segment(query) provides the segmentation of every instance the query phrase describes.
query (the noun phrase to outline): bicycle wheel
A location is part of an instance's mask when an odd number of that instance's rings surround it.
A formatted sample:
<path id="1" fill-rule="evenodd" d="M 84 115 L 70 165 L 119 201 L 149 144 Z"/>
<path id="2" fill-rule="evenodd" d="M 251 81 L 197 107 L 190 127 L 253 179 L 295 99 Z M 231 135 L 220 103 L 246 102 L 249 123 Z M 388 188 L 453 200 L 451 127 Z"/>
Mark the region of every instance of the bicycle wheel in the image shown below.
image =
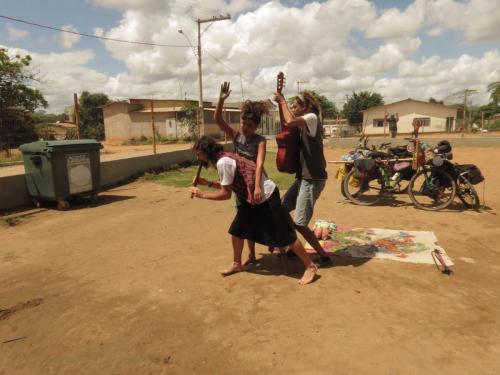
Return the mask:
<path id="1" fill-rule="evenodd" d="M 457 195 L 459 198 L 467 208 L 471 208 L 476 210 L 480 208 L 480 200 L 475 188 L 464 176 L 458 176 L 457 183 Z"/>
<path id="2" fill-rule="evenodd" d="M 347 199 L 347 195 L 346 195 L 344 186 L 345 176 L 344 177 L 341 182 L 341 193 L 343 197 Z"/>
<path id="3" fill-rule="evenodd" d="M 352 169 L 345 177 L 343 181 L 343 189 L 347 198 L 352 202 L 359 205 L 373 205 L 379 201 L 385 188 L 383 178 L 381 177 L 379 171 L 379 178 L 370 180 L 359 180 L 354 177 L 355 169 Z"/>
<path id="4" fill-rule="evenodd" d="M 352 170 L 352 166 L 346 166 L 346 173 L 342 179 L 340 189 L 341 187 L 341 193 L 344 198 L 348 199 L 348 198 L 345 192 L 344 185 L 344 180 L 345 180 L 348 173 Z"/>
<path id="5" fill-rule="evenodd" d="M 432 211 L 443 209 L 449 206 L 455 197 L 456 193 L 456 184 L 452 177 L 446 172 L 442 170 L 433 168 L 424 168 L 413 176 L 408 187 L 408 194 L 414 205 L 420 209 Z"/>
<path id="6" fill-rule="evenodd" d="M 402 180 L 402 179 L 397 181 L 393 184 L 391 184 L 392 189 L 395 194 L 402 194 L 407 192 L 408 191 L 409 181 L 407 180 Z"/>

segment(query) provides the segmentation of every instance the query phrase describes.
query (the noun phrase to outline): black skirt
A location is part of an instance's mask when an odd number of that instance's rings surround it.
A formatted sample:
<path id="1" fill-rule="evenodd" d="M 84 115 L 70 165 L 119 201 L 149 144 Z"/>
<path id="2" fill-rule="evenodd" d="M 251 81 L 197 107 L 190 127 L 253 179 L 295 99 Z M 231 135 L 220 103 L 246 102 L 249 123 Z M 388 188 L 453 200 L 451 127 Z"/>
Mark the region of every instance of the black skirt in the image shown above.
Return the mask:
<path id="1" fill-rule="evenodd" d="M 279 190 L 276 188 L 268 200 L 261 204 L 256 205 L 252 205 L 240 198 L 237 207 L 237 213 L 229 229 L 229 233 L 237 237 L 247 239 L 263 245 L 275 247 L 282 247 L 290 245 L 296 241 L 297 237 L 294 229 L 288 219 L 287 214 L 282 207 Z"/>

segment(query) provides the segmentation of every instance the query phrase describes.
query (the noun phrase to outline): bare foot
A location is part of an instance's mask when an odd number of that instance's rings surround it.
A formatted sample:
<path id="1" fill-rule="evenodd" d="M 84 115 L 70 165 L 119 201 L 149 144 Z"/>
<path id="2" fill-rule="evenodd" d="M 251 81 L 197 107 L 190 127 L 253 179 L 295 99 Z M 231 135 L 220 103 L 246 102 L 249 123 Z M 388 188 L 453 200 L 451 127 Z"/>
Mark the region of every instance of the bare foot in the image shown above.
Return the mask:
<path id="1" fill-rule="evenodd" d="M 243 271 L 243 268 L 241 264 L 236 262 L 233 262 L 231 266 L 225 270 L 221 271 L 219 271 L 223 277 L 224 277 Z"/>
<path id="2" fill-rule="evenodd" d="M 299 282 L 299 284 L 304 285 L 305 285 L 312 282 L 318 269 L 316 265 L 313 263 L 311 263 L 306 269 L 302 277 Z"/>
<path id="3" fill-rule="evenodd" d="M 250 264 L 257 264 L 258 262 L 258 260 L 254 257 L 250 257 L 243 263 L 243 267 L 244 267 Z"/>

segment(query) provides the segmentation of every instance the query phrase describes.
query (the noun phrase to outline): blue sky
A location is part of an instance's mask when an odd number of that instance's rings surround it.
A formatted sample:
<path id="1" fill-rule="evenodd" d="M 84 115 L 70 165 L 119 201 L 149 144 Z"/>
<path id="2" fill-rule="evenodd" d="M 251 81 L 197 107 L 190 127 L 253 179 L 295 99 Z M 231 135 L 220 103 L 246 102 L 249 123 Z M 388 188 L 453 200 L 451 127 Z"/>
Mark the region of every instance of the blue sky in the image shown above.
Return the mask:
<path id="1" fill-rule="evenodd" d="M 355 90 L 378 88 L 391 101 L 410 94 L 403 86 L 417 82 L 420 88 L 419 96 L 424 97 L 431 94 L 443 97 L 452 90 L 467 86 L 484 86 L 487 80 L 499 77 L 494 68 L 499 51 L 499 12 L 490 6 L 486 0 L 455 1 L 447 0 L 391 0 L 342 2 L 337 0 L 321 1 L 315 5 L 310 2 L 289 0 L 277 4 L 258 0 L 246 8 L 227 0 L 221 9 L 221 0 L 204 0 L 200 6 L 206 14 L 219 14 L 222 8 L 234 16 L 230 22 L 214 24 L 203 36 L 203 42 L 208 54 L 217 57 L 218 62 L 205 55 L 204 71 L 208 97 L 215 97 L 220 78 L 235 80 L 235 70 L 242 73 L 248 94 L 261 96 L 274 75 L 273 67 L 287 68 L 291 76 L 311 75 L 311 86 L 337 100 Z M 112 97 L 120 98 L 144 95 L 171 96 L 182 88 L 189 92 L 196 93 L 196 68 L 189 50 L 179 52 L 168 48 L 147 50 L 129 45 L 123 46 L 85 37 L 64 47 L 60 42 L 61 33 L 0 18 L 0 45 L 35 55 L 36 65 L 50 80 L 54 89 L 46 91 L 54 109 L 60 108 L 65 99 L 58 96 L 56 87 L 62 88 L 70 82 L 78 82 L 78 89 L 100 89 Z M 193 8 L 197 8 L 197 0 L 173 1 L 147 0 L 43 0 L 2 0 L 0 14 L 56 27 L 70 25 L 80 32 L 93 34 L 95 28 L 101 28 L 108 37 L 181 44 L 186 41 L 176 33 L 176 28 L 193 26 L 189 35 L 192 41 L 196 40 Z M 295 27 L 300 28 L 298 35 L 307 34 L 311 40 L 296 40 L 297 49 L 305 51 L 303 56 L 294 49 L 285 49 L 280 43 L 288 44 L 290 31 Z M 457 71 L 456 81 L 465 81 L 455 85 L 445 84 L 446 79 L 440 78 L 447 72 Z M 280 21 L 268 22 L 260 29 L 249 19 L 278 19 L 286 13 Z M 75 54 L 75 69 L 60 68 L 56 64 L 63 64 Z M 266 57 L 249 64 L 254 56 L 244 57 L 250 49 Z M 461 13 L 467 13 L 469 22 L 460 25 L 453 19 Z M 331 21 L 318 21 L 320 16 L 331 13 Z M 407 75 L 408 69 L 414 69 L 417 75 L 412 80 Z M 435 84 L 430 88 L 421 83 L 426 79 Z M 467 66 L 476 70 L 477 80 Z M 274 42 L 266 40 L 266 35 L 275 38 Z M 438 60 L 428 61 L 431 56 L 439 56 Z M 432 78 L 432 64 L 437 70 Z M 220 62 L 232 68 L 226 70 Z M 343 24 L 338 27 L 328 22 Z M 191 2 L 194 7 L 184 7 Z M 481 100 L 488 98 L 484 92 Z"/>

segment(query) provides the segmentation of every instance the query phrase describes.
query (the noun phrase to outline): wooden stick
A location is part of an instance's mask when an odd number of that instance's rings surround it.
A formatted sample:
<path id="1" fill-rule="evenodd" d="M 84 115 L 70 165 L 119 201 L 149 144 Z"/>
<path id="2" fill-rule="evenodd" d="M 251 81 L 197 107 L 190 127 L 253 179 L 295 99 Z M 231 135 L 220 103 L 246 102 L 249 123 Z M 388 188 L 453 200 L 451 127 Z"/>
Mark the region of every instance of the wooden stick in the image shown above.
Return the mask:
<path id="1" fill-rule="evenodd" d="M 384 106 L 384 114 L 383 131 L 383 135 L 385 139 L 386 136 L 386 126 L 387 112 L 387 108 L 388 107 Z"/>
<path id="2" fill-rule="evenodd" d="M 195 180 L 193 184 L 194 187 L 196 187 L 198 182 L 198 179 L 200 176 L 203 164 L 200 161 L 198 168 Z M 191 200 L 194 197 L 194 193 L 191 193 Z"/>
<path id="3" fill-rule="evenodd" d="M 74 93 L 74 115 L 76 128 L 77 134 L 77 139 L 80 139 L 80 123 L 79 106 L 78 97 L 76 93 Z"/>
<path id="4" fill-rule="evenodd" d="M 151 113 L 151 121 L 152 129 L 153 151 L 156 156 L 157 151 L 156 150 L 156 133 L 155 124 L 154 109 L 154 105 L 152 100 L 150 101 Z"/>

